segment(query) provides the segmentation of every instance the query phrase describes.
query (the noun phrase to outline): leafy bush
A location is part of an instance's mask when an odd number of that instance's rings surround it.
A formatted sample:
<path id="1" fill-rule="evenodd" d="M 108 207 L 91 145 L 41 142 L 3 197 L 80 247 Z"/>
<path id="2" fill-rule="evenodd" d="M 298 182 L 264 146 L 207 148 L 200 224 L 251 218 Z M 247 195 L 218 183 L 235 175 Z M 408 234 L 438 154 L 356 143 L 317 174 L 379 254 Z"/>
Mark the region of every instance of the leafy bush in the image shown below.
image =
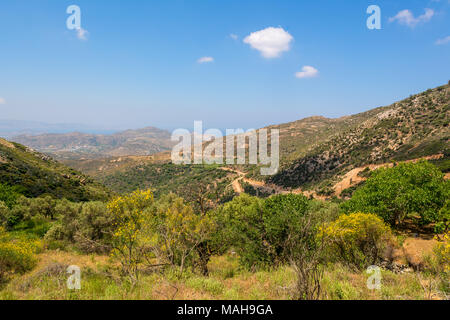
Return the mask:
<path id="1" fill-rule="evenodd" d="M 75 235 L 79 227 L 79 218 L 82 208 L 82 204 L 76 203 L 71 202 L 67 200 L 62 200 L 57 202 L 55 209 L 56 215 L 58 216 L 58 220 L 48 232 L 45 237 L 46 239 L 51 240 L 65 240 L 74 243 L 75 241 Z"/>
<path id="2" fill-rule="evenodd" d="M 113 250 L 110 254 L 120 262 L 122 273 L 127 276 L 132 283 L 136 284 L 138 280 L 140 268 L 151 256 L 152 252 L 149 247 L 151 239 L 147 237 L 145 230 L 150 222 L 145 213 L 145 209 L 152 205 L 153 201 L 153 194 L 149 191 L 145 192 L 141 191 L 137 191 L 127 196 L 118 197 L 110 202 L 108 206 L 114 220 L 115 230 L 112 239 Z"/>
<path id="3" fill-rule="evenodd" d="M 219 227 L 217 237 L 220 238 L 223 244 L 228 247 L 233 247 L 239 255 L 241 264 L 250 267 L 256 264 L 262 265 L 270 263 L 270 258 L 265 247 L 264 230 L 262 223 L 262 210 L 263 200 L 246 194 L 242 194 L 231 201 L 220 207 L 216 210 L 215 214 Z"/>
<path id="4" fill-rule="evenodd" d="M 4 202 L 0 201 L 0 227 L 5 226 L 6 226 L 9 214 L 9 210 L 10 210 L 6 204 Z"/>
<path id="5" fill-rule="evenodd" d="M 3 228 L 0 228 L 0 281 L 5 281 L 10 274 L 23 273 L 32 269 L 36 264 L 37 260 L 34 254 L 37 249 L 37 245 L 31 241 L 15 240 L 8 239 L 7 235 Z"/>
<path id="6" fill-rule="evenodd" d="M 425 161 L 417 163 L 402 163 L 397 165 L 392 168 L 383 168 L 373 172 L 371 176 L 363 187 L 359 189 L 354 193 L 353 198 L 342 205 L 343 210 L 348 213 L 359 212 L 369 212 L 377 214 L 392 226 L 402 223 L 406 217 L 416 215 L 420 217 L 419 224 L 425 224 L 435 222 L 439 222 L 440 217 L 439 212 L 444 205 L 445 201 L 450 197 L 450 181 L 445 181 L 443 173 L 438 170 L 435 166 Z"/>
<path id="7" fill-rule="evenodd" d="M 439 215 L 438 222 L 435 227 L 435 232 L 438 233 L 445 233 L 449 231 L 450 223 L 450 200 L 447 200 L 444 206 L 443 206 L 439 212 Z"/>
<path id="8" fill-rule="evenodd" d="M 20 189 L 17 187 L 12 187 L 8 185 L 0 183 L 0 201 L 10 208 L 11 208 L 15 205 L 16 201 L 20 196 Z"/>
<path id="9" fill-rule="evenodd" d="M 302 195 L 298 195 L 290 194 L 273 196 L 265 200 L 243 194 L 232 201 L 219 208 L 216 214 L 219 218 L 224 242 L 231 246 L 239 253 L 242 264 L 248 267 L 264 266 L 268 265 L 279 264 L 287 261 L 287 242 L 292 234 L 301 227 L 301 218 L 308 209 L 309 203 L 308 199 Z"/>
<path id="10" fill-rule="evenodd" d="M 438 244 L 435 250 L 435 252 L 437 259 L 438 264 L 443 270 L 445 272 L 450 274 L 450 232 L 448 232 L 443 236 L 443 241 Z"/>
<path id="11" fill-rule="evenodd" d="M 54 211 L 58 219 L 44 237 L 49 241 L 60 241 L 72 243 L 77 248 L 85 253 L 106 253 L 110 251 L 111 247 L 111 237 L 114 228 L 113 223 L 113 217 L 107 208 L 106 204 L 101 202 L 73 203 L 66 200 L 58 201 Z"/>
<path id="12" fill-rule="evenodd" d="M 374 214 L 355 213 L 348 215 L 343 215 L 334 222 L 329 223 L 326 227 L 320 228 L 319 237 L 320 240 L 324 239 L 328 247 L 328 255 L 330 260 L 344 263 L 356 268 L 361 269 L 379 262 L 382 258 L 386 247 L 392 238 L 391 231 L 381 218 Z"/>
<path id="13" fill-rule="evenodd" d="M 150 210 L 151 214 L 149 218 L 152 222 L 148 233 L 155 241 L 155 247 L 157 256 L 161 262 L 165 262 L 173 266 L 177 266 L 182 274 L 186 266 L 199 266 L 204 274 L 208 274 L 207 265 L 212 251 L 215 244 L 211 241 L 211 236 L 217 228 L 211 216 L 207 213 L 196 213 L 191 205 L 185 203 L 185 201 L 173 194 L 162 197 Z"/>

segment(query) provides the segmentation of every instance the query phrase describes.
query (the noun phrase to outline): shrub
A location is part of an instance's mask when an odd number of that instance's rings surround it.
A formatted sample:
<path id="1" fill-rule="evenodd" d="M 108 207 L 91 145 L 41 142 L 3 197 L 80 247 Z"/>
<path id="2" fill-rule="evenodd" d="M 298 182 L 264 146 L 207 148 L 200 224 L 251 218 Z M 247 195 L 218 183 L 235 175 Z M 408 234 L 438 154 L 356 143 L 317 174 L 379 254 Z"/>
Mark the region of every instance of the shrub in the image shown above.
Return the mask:
<path id="1" fill-rule="evenodd" d="M 88 202 L 83 205 L 79 214 L 77 228 L 74 237 L 78 247 L 84 252 L 91 253 L 105 253 L 110 251 L 111 238 L 113 231 L 113 217 L 108 210 L 106 204 L 101 202 Z"/>
<path id="2" fill-rule="evenodd" d="M 114 229 L 113 222 L 113 217 L 108 209 L 106 204 L 101 202 L 73 203 L 67 200 L 58 201 L 54 210 L 58 219 L 44 237 L 49 241 L 61 241 L 75 244 L 75 247 L 85 253 L 108 253 L 111 249 L 111 237 Z"/>
<path id="3" fill-rule="evenodd" d="M 301 228 L 302 217 L 308 209 L 309 203 L 308 199 L 302 195 L 296 195 L 292 194 L 284 195 L 276 195 L 264 200 L 244 194 L 241 195 L 217 210 L 215 215 L 218 217 L 224 242 L 235 249 L 239 254 L 241 260 L 241 264 L 250 268 L 260 266 L 269 266 L 282 263 L 287 262 L 288 258 L 286 247 L 291 235 Z"/>
<path id="4" fill-rule="evenodd" d="M 448 232 L 443 236 L 443 241 L 438 244 L 435 250 L 435 252 L 438 264 L 443 271 L 447 273 L 450 273 L 450 232 Z"/>
<path id="5" fill-rule="evenodd" d="M 20 196 L 20 191 L 18 187 L 12 187 L 5 184 L 0 183 L 0 201 L 10 208 L 12 208 L 15 204 L 17 200 Z"/>
<path id="6" fill-rule="evenodd" d="M 450 197 L 450 181 L 445 181 L 443 173 L 433 165 L 425 161 L 417 163 L 402 163 L 397 165 L 392 168 L 382 168 L 375 171 L 367 181 L 365 185 L 354 193 L 352 199 L 346 202 L 341 206 L 346 213 L 361 212 L 369 212 L 377 214 L 384 219 L 384 221 L 392 225 L 401 224 L 406 217 L 416 215 L 420 216 L 419 225 L 435 222 L 439 222 L 440 217 L 439 212 L 444 205 L 445 201 Z"/>
<path id="7" fill-rule="evenodd" d="M 74 243 L 75 241 L 75 235 L 79 227 L 79 217 L 82 209 L 82 205 L 77 203 L 73 203 L 65 199 L 64 200 L 58 201 L 55 208 L 55 213 L 58 217 L 58 220 L 48 232 L 45 237 L 49 240 L 65 240 Z"/>
<path id="8" fill-rule="evenodd" d="M 270 260 L 264 243 L 264 227 L 262 223 L 262 210 L 263 200 L 244 194 L 243 194 L 224 205 L 218 208 L 215 214 L 219 227 L 217 237 L 222 239 L 222 243 L 229 247 L 233 247 L 239 255 L 241 265 L 249 267 L 256 265 L 270 264 Z"/>
<path id="9" fill-rule="evenodd" d="M 439 275 L 440 281 L 440 285 L 441 291 L 447 294 L 450 292 L 450 232 L 447 232 L 443 237 L 442 241 L 439 242 L 434 251 L 435 254 L 431 261 L 432 261 L 432 270 Z"/>
<path id="10" fill-rule="evenodd" d="M 381 218 L 373 214 L 355 213 L 348 215 L 343 215 L 334 222 L 329 223 L 326 227 L 320 228 L 319 237 L 320 240 L 324 239 L 327 243 L 329 259 L 339 262 L 342 262 L 358 269 L 362 269 L 380 262 L 387 246 L 392 238 L 391 230 L 384 222 Z"/>
<path id="11" fill-rule="evenodd" d="M 144 263 L 151 259 L 152 255 L 151 245 L 152 241 L 146 230 L 151 222 L 145 210 L 153 204 L 153 194 L 149 191 L 137 191 L 132 194 L 114 199 L 107 205 L 110 211 L 114 220 L 115 231 L 112 237 L 112 245 L 113 249 L 111 255 L 120 262 L 122 272 L 130 281 L 133 285 L 138 282 L 140 269 Z"/>
<path id="12" fill-rule="evenodd" d="M 0 227 L 5 226 L 6 226 L 8 219 L 9 213 L 9 209 L 4 202 L 0 201 Z"/>
<path id="13" fill-rule="evenodd" d="M 36 244 L 29 241 L 13 240 L 7 238 L 6 234 L 2 228 L 0 228 L 0 281 L 5 281 L 10 274 L 23 273 L 32 269 L 35 265 L 37 261 L 34 253 L 36 252 L 37 248 Z"/>
<path id="14" fill-rule="evenodd" d="M 155 204 L 151 210 L 151 218 L 152 223 L 147 231 L 156 241 L 155 246 L 157 256 L 161 262 L 166 262 L 173 266 L 178 266 L 181 274 L 187 266 L 198 266 L 204 275 L 208 275 L 208 270 L 207 265 L 213 252 L 217 252 L 217 244 L 212 238 L 217 226 L 210 213 L 197 213 L 191 205 L 185 203 L 183 199 L 171 194 L 163 197 Z"/>
<path id="15" fill-rule="evenodd" d="M 55 200 L 50 196 L 45 196 L 41 197 L 32 199 L 29 199 L 29 206 L 30 214 L 33 216 L 37 216 L 39 215 L 49 219 L 53 220 L 56 214 L 56 207 L 57 201 Z"/>
<path id="16" fill-rule="evenodd" d="M 450 223 L 450 200 L 447 200 L 444 206 L 443 206 L 439 212 L 439 215 L 438 222 L 435 227 L 435 232 L 438 233 L 445 233 L 449 231 Z"/>

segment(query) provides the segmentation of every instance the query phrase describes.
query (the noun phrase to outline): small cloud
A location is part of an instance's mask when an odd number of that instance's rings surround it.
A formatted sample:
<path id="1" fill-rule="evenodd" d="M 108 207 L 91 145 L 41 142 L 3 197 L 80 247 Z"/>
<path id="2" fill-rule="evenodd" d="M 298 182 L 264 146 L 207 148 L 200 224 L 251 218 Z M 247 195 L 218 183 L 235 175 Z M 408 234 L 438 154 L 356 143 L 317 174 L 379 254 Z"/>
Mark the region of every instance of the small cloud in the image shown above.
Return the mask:
<path id="1" fill-rule="evenodd" d="M 89 32 L 86 30 L 82 28 L 80 28 L 76 30 L 77 36 L 78 39 L 81 40 L 85 41 L 89 39 L 88 38 Z"/>
<path id="2" fill-rule="evenodd" d="M 426 8 L 424 14 L 416 18 L 413 13 L 409 10 L 403 10 L 401 11 L 394 17 L 389 18 L 389 22 L 399 21 L 398 22 L 399 24 L 409 26 L 407 27 L 413 28 L 417 25 L 421 23 L 424 23 L 430 21 L 431 19 L 435 14 L 434 10 L 427 8 Z"/>
<path id="3" fill-rule="evenodd" d="M 232 38 L 234 40 L 238 40 L 239 36 L 238 38 L 238 35 L 234 34 L 230 34 L 230 38 Z"/>
<path id="4" fill-rule="evenodd" d="M 212 57 L 203 57 L 197 60 L 197 61 L 199 64 L 208 63 L 214 62 L 214 58 Z"/>
<path id="5" fill-rule="evenodd" d="M 286 31 L 280 27 L 278 28 L 270 27 L 253 33 L 252 33 L 244 39 L 244 43 L 249 44 L 252 48 L 257 50 L 261 53 L 263 57 L 269 59 L 276 58 L 280 57 L 282 53 L 290 50 L 290 44 L 294 38 Z"/>
<path id="6" fill-rule="evenodd" d="M 437 40 L 435 44 L 438 45 L 443 45 L 449 43 L 450 43 L 450 36 L 447 36 L 447 37 L 440 39 Z"/>
<path id="7" fill-rule="evenodd" d="M 302 79 L 305 78 L 310 78 L 317 77 L 319 73 L 319 71 L 315 68 L 311 66 L 304 66 L 301 72 L 298 72 L 295 74 L 296 78 Z"/>
<path id="8" fill-rule="evenodd" d="M 6 100 L 4 98 L 0 97 L 0 105 L 6 104 Z"/>

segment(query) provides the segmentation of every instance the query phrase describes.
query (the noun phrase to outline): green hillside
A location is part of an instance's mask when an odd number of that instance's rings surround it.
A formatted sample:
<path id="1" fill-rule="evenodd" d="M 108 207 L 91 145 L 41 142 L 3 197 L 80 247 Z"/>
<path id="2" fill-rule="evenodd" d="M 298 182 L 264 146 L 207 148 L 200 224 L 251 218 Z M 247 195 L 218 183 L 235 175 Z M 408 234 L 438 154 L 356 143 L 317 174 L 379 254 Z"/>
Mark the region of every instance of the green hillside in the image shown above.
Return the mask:
<path id="1" fill-rule="evenodd" d="M 109 192 L 105 187 L 93 181 L 93 179 L 77 171 L 62 165 L 46 155 L 36 152 L 22 145 L 4 140 L 0 138 L 0 183 L 12 186 L 18 186 L 23 194 L 29 198 L 36 197 L 43 195 L 51 195 L 56 198 L 65 198 L 74 201 L 102 200 L 108 198 Z"/>
<path id="2" fill-rule="evenodd" d="M 393 105 L 372 110 L 355 116 L 344 118 L 339 121 L 334 134 L 324 141 L 319 139 L 323 134 L 323 130 L 318 135 L 319 143 L 311 144 L 309 148 L 295 148 L 295 136 L 287 137 L 281 141 L 282 148 L 283 166 L 279 173 L 268 180 L 273 183 L 287 187 L 302 187 L 316 184 L 325 179 L 332 178 L 351 169 L 365 165 L 413 159 L 438 154 L 444 154 L 444 160 L 440 161 L 444 166 L 449 156 L 449 145 L 450 93 L 449 84 L 410 97 Z M 300 155 L 293 160 L 295 154 Z M 292 144 L 292 151 L 288 150 Z M 348 122 L 350 125 L 341 125 Z"/>
<path id="3" fill-rule="evenodd" d="M 200 190 L 214 190 L 215 197 L 219 200 L 231 199 L 235 195 L 231 186 L 232 180 L 238 176 L 236 174 L 222 170 L 218 166 L 186 165 L 176 165 L 168 163 L 164 164 L 142 164 L 98 178 L 102 182 L 107 186 L 120 193 L 129 193 L 138 189 L 151 189 L 157 197 L 171 192 L 191 201 Z"/>

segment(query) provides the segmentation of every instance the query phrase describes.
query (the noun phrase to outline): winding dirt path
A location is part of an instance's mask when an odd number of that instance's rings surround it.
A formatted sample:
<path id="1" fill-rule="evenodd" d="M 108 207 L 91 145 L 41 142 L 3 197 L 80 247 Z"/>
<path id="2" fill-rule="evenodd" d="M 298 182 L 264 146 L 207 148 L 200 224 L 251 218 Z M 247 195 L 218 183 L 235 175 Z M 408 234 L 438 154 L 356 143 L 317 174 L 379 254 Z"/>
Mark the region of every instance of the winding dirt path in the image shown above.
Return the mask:
<path id="1" fill-rule="evenodd" d="M 241 184 L 242 181 L 249 184 L 255 188 L 265 188 L 279 194 L 293 193 L 294 194 L 302 194 L 308 197 L 313 197 L 319 200 L 326 200 L 327 197 L 318 195 L 315 191 L 305 191 L 300 188 L 293 190 L 288 190 L 278 186 L 273 185 L 269 185 L 264 182 L 246 178 L 246 173 L 238 170 L 226 167 L 222 167 L 221 170 L 234 173 L 239 176 L 232 182 L 232 186 L 235 192 L 238 194 L 244 193 L 244 189 Z M 372 171 L 384 167 L 392 167 L 394 163 L 383 163 L 385 164 L 369 165 L 359 167 L 351 170 L 344 175 L 341 180 L 334 185 L 333 189 L 337 197 L 340 197 L 343 191 L 367 179 L 358 175 L 367 168 Z M 440 159 L 445 156 L 442 154 L 439 154 L 426 157 L 404 161 L 408 163 L 413 162 L 417 162 L 423 160 L 433 160 Z M 450 174 L 446 174 L 445 178 L 450 180 Z"/>

